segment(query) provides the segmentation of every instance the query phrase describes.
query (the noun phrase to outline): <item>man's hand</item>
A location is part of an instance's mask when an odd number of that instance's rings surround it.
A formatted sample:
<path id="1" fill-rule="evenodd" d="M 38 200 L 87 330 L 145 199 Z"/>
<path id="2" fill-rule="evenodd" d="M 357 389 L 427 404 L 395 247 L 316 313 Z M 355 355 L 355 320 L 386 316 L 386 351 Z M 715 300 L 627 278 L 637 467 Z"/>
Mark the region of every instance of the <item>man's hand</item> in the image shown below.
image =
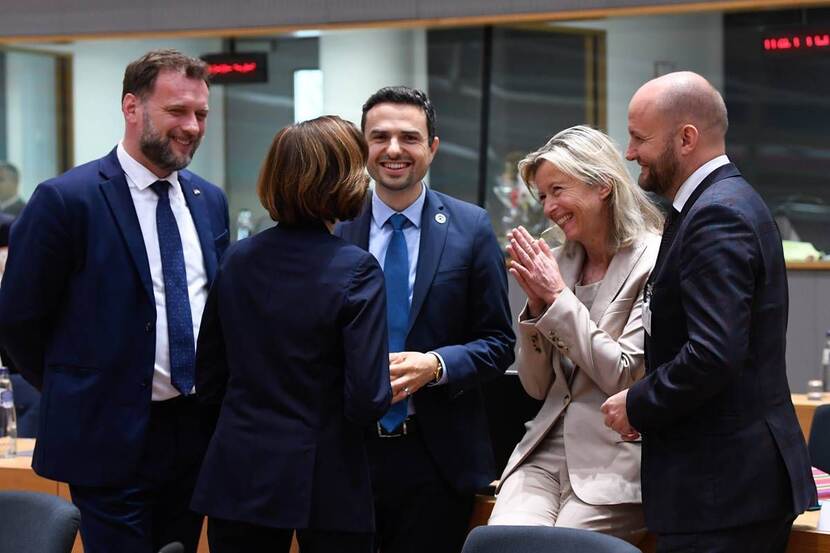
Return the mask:
<path id="1" fill-rule="evenodd" d="M 601 411 L 605 416 L 605 425 L 620 434 L 621 438 L 626 441 L 632 441 L 639 438 L 639 432 L 630 425 L 627 414 L 626 407 L 627 389 L 608 398 L 601 407 Z"/>
<path id="2" fill-rule="evenodd" d="M 396 352 L 390 354 L 390 373 L 393 396 L 392 403 L 396 403 L 407 398 L 421 388 L 433 380 L 438 366 L 438 360 L 435 355 L 416 352 Z"/>

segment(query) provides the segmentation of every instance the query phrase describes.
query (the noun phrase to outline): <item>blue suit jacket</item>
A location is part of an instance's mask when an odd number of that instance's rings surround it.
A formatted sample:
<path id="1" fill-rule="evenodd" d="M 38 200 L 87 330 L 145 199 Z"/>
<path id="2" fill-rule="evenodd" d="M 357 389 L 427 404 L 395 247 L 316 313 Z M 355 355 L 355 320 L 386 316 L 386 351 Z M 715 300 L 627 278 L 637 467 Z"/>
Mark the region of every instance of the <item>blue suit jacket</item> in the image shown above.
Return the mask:
<path id="1" fill-rule="evenodd" d="M 194 510 L 218 517 L 278 528 L 304 528 L 360 532 L 374 531 L 374 513 L 363 429 L 384 415 L 391 401 L 388 361 L 384 276 L 374 256 L 330 234 L 324 226 L 278 226 L 235 244 L 228 252 L 206 305 L 197 351 L 197 393 L 204 402 L 222 405 L 218 424 L 206 456 L 192 502 Z"/>
<path id="2" fill-rule="evenodd" d="M 445 385 L 424 387 L 413 396 L 419 423 L 428 449 L 446 480 L 460 492 L 469 493 L 488 485 L 496 476 L 481 387 L 484 382 L 500 376 L 513 361 L 515 340 L 508 303 L 504 256 L 492 230 L 487 212 L 476 206 L 428 189 L 421 221 L 420 247 L 405 349 L 412 351 L 437 351 L 445 361 L 448 381 Z M 339 224 L 335 233 L 368 250 L 371 201 L 354 221 Z M 445 218 L 443 224 L 435 219 L 440 213 Z"/>
<path id="3" fill-rule="evenodd" d="M 643 434 L 642 487 L 648 529 L 660 533 L 699 532 L 754 523 L 802 511 L 817 500 L 808 455 L 792 404 L 786 375 L 785 351 L 788 304 L 787 278 L 779 232 L 764 202 L 731 163 L 710 173 L 685 204 L 672 245 L 659 258 L 651 276 L 652 334 L 645 337 L 646 377 L 629 388 L 627 406 L 630 423 Z"/>
<path id="4" fill-rule="evenodd" d="M 42 391 L 39 431 L 32 467 L 42 476 L 75 484 L 94 486 L 119 484 L 133 474 L 142 450 L 149 415 L 155 354 L 155 304 L 148 261 L 138 220 L 124 173 L 114 150 L 105 157 L 80 166 L 39 185 L 12 230 L 10 254 L 0 293 L 0 340 L 21 374 Z M 229 238 L 227 203 L 223 191 L 188 171 L 180 171 L 179 179 L 198 233 L 208 279 L 212 279 Z"/>

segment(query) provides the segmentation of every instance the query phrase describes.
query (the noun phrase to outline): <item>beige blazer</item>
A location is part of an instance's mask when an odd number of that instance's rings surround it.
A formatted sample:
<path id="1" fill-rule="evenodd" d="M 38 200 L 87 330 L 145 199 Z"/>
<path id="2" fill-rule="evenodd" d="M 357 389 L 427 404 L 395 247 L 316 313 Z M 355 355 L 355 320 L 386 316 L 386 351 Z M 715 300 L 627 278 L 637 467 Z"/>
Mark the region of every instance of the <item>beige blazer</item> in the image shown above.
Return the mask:
<path id="1" fill-rule="evenodd" d="M 519 335 L 518 372 L 522 385 L 529 395 L 544 402 L 537 416 L 526 424 L 526 433 L 511 455 L 501 479 L 502 483 L 534 450 L 559 418 L 563 417 L 565 450 L 569 476 L 575 495 L 586 504 L 599 505 L 641 502 L 640 473 L 640 444 L 622 442 L 618 434 L 605 427 L 600 407 L 608 397 L 628 387 L 644 374 L 642 309 L 644 286 L 657 257 L 660 240 L 658 235 L 646 233 L 630 246 L 619 250 L 614 256 L 603 279 L 590 312 L 571 291 L 580 274 L 585 252 L 577 243 L 554 251 L 567 287 L 545 313 L 531 320 L 524 309 L 520 315 Z M 566 381 L 561 366 L 561 355 L 568 356 L 576 366 L 570 384 Z"/>

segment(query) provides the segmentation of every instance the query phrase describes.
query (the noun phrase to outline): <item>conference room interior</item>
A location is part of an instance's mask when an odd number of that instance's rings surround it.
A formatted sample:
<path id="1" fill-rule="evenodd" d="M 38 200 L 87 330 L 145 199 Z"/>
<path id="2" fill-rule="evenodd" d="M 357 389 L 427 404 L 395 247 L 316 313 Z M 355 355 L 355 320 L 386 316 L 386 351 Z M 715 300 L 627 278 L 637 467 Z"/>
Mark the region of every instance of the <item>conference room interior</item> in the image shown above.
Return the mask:
<path id="1" fill-rule="evenodd" d="M 358 124 L 363 101 L 381 86 L 400 84 L 425 89 L 436 108 L 440 149 L 426 179 L 430 187 L 486 208 L 498 237 L 519 224 L 538 234 L 548 226 L 539 205 L 517 175 L 516 162 L 561 129 L 585 123 L 606 131 L 622 150 L 628 142 L 627 111 L 631 96 L 645 80 L 677 70 L 694 70 L 721 90 L 729 110 L 728 155 L 769 205 L 786 241 L 790 307 L 787 340 L 787 371 L 792 393 L 805 393 L 808 380 L 820 376 L 820 354 L 830 322 L 830 240 L 830 142 L 826 139 L 830 104 L 830 7 L 798 7 L 782 9 L 682 10 L 576 20 L 471 22 L 452 26 L 403 24 L 300 29 L 278 33 L 213 31 L 187 36 L 154 35 L 0 42 L 0 160 L 12 163 L 20 172 L 19 194 L 25 201 L 40 182 L 111 151 L 124 131 L 120 110 L 121 82 L 125 65 L 152 48 L 176 48 L 192 56 L 229 55 L 266 65 L 254 83 L 243 73 L 238 82 L 212 83 L 207 133 L 189 169 L 223 188 L 229 201 L 232 241 L 238 235 L 237 221 L 251 219 L 253 233 L 274 225 L 256 197 L 256 177 L 274 134 L 285 125 L 325 114 L 337 114 Z M 540 404 L 524 394 L 513 369 L 486 389 L 490 422 L 499 471 Z M 510 279 L 511 310 L 517 315 L 525 301 L 520 288 Z M 634 176 L 640 171 L 632 161 L 628 168 Z"/>

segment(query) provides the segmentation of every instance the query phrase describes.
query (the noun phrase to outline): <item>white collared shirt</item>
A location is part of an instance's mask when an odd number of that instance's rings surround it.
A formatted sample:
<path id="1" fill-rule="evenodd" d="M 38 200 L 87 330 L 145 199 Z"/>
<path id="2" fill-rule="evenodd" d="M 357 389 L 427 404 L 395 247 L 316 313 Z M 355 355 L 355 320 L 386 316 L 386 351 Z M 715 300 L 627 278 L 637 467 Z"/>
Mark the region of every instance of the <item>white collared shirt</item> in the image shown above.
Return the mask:
<path id="1" fill-rule="evenodd" d="M 156 310 L 156 336 L 154 373 L 152 385 L 152 401 L 168 400 L 180 394 L 172 385 L 170 379 L 170 363 L 164 283 L 156 222 L 156 212 L 158 197 L 149 185 L 159 180 L 170 181 L 169 201 L 181 236 L 190 303 L 195 347 L 208 290 L 208 283 L 204 260 L 196 228 L 178 179 L 178 172 L 173 172 L 164 179 L 160 179 L 128 154 L 120 142 L 117 147 L 117 157 L 124 171 L 138 219 L 148 259 Z"/>
<path id="2" fill-rule="evenodd" d="M 681 213 L 685 204 L 691 196 L 694 191 L 702 182 L 710 174 L 717 169 L 729 163 L 731 163 L 725 154 L 716 157 L 702 165 L 687 178 L 678 190 L 672 204 L 677 213 Z"/>

